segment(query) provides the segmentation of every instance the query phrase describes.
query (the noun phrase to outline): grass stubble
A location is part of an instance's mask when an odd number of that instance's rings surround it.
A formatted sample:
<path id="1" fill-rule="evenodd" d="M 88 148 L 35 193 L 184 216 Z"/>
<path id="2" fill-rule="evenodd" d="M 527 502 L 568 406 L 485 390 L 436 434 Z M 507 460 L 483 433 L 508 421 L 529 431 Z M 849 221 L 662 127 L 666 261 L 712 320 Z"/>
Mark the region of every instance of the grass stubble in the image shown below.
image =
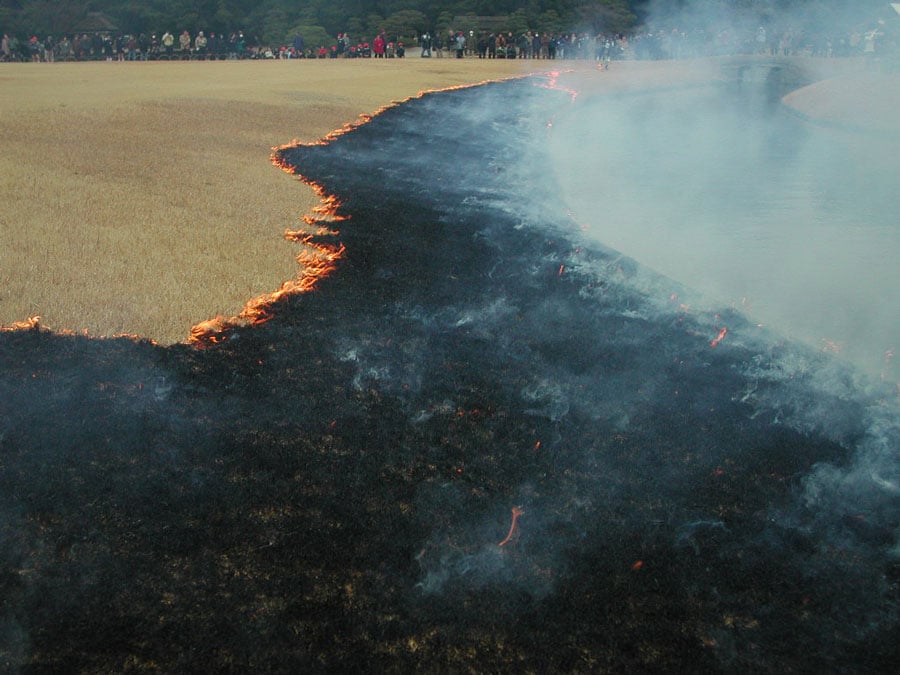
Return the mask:
<path id="1" fill-rule="evenodd" d="M 523 74 L 519 62 L 410 58 L 384 61 L 191 62 L 22 64 L 0 64 L 0 324 L 9 325 L 39 315 L 43 326 L 97 336 L 137 335 L 165 344 L 186 341 L 192 326 L 220 314 L 233 317 L 252 298 L 275 290 L 298 274 L 299 245 L 285 240 L 284 231 L 301 229 L 301 218 L 320 202 L 314 192 L 270 163 L 271 148 L 292 141 L 311 142 L 390 103 L 427 90 Z"/>

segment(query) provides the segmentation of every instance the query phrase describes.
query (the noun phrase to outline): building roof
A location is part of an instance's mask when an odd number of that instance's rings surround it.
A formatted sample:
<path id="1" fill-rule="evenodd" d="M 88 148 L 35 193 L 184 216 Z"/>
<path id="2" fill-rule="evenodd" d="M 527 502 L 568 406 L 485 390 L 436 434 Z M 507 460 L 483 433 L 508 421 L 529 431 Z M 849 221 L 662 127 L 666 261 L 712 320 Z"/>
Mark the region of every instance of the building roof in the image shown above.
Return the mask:
<path id="1" fill-rule="evenodd" d="M 113 32 L 118 31 L 118 26 L 111 21 L 103 12 L 87 12 L 86 16 L 76 24 L 74 31 L 80 33 L 90 33 Z"/>

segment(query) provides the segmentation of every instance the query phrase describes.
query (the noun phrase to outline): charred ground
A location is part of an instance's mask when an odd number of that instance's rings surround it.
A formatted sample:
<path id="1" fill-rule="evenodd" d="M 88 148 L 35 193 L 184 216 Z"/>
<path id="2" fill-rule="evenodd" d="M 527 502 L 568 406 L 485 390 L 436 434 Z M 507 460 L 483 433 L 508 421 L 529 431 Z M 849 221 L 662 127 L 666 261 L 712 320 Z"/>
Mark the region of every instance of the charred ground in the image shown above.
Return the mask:
<path id="1" fill-rule="evenodd" d="M 0 512 L 3 664 L 23 672 L 72 671 L 423 670 L 427 671 L 746 670 L 886 670 L 895 660 L 897 566 L 887 552 L 897 523 L 894 506 L 850 520 L 808 509 L 800 496 L 803 478 L 817 462 L 844 465 L 864 436 L 868 397 L 825 396 L 800 372 L 786 383 L 764 367 L 797 347 L 762 342 L 740 315 L 721 315 L 713 322 L 673 307 L 662 311 L 636 281 L 643 271 L 612 253 L 582 248 L 550 221 L 528 222 L 498 194 L 527 176 L 500 160 L 514 135 L 475 136 L 471 107 L 554 96 L 521 82 L 429 97 L 401 106 L 328 146 L 286 150 L 284 160 L 337 195 L 350 218 L 339 229 L 347 254 L 313 292 L 280 299 L 266 324 L 230 329 L 225 340 L 202 349 L 52 334 L 39 328 L 0 334 Z M 424 179 L 394 170 L 395 155 L 422 150 L 429 120 L 439 113 L 446 128 Z M 813 404 L 835 421 L 827 431 L 778 419 Z M 461 179 L 445 149 L 462 149 L 480 170 Z M 514 505 L 525 510 L 512 539 L 501 548 Z M 719 324 L 730 328 L 727 340 L 712 348 Z M 789 388 L 793 408 L 770 404 Z"/>

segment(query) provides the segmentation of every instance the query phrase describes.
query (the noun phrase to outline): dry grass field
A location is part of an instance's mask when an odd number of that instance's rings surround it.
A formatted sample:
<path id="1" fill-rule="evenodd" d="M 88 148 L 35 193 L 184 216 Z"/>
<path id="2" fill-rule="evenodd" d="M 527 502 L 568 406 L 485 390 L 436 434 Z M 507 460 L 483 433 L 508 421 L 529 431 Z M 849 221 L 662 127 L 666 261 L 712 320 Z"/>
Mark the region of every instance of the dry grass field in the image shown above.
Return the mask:
<path id="1" fill-rule="evenodd" d="M 187 340 L 191 326 L 216 315 L 236 315 L 250 298 L 275 290 L 298 274 L 298 246 L 284 238 L 318 202 L 314 192 L 270 163 L 271 148 L 294 140 L 313 141 L 368 112 L 426 90 L 523 74 L 522 62 L 408 58 L 403 60 L 0 64 L 0 324 L 8 325 L 39 314 L 43 326 L 103 336 L 131 333 L 167 344 Z"/>
<path id="2" fill-rule="evenodd" d="M 563 72 L 560 85 L 586 93 L 709 82 L 720 74 L 712 62 L 617 62 L 611 71 L 598 71 L 592 62 L 423 59 L 414 56 L 403 60 L 0 64 L 0 325 L 7 325 L 39 315 L 43 326 L 103 336 L 132 333 L 165 344 L 186 341 L 192 326 L 219 315 L 235 316 L 250 299 L 275 291 L 298 275 L 300 245 L 285 240 L 285 231 L 301 229 L 301 218 L 319 203 L 313 191 L 270 163 L 271 148 L 296 140 L 310 143 L 366 114 L 425 91 L 555 69 Z M 823 90 L 827 101 L 846 99 L 848 110 L 857 97 L 842 97 L 839 85 L 810 89 L 791 104 L 816 116 Z M 883 86 L 884 77 L 866 91 L 895 102 L 896 88 Z"/>

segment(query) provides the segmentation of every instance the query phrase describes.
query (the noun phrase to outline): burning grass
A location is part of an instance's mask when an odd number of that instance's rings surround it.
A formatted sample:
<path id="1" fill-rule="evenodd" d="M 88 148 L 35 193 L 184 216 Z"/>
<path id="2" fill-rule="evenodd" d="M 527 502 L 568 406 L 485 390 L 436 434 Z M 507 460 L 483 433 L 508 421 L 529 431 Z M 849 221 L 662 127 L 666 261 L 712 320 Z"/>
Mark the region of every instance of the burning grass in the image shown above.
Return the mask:
<path id="1" fill-rule="evenodd" d="M 391 62 L 194 63 L 7 65 L 1 71 L 9 91 L 19 92 L 0 101 L 3 120 L 0 195 L 4 208 L 0 216 L 0 324 L 9 325 L 39 314 L 51 329 L 85 331 L 93 335 L 138 334 L 167 344 L 187 340 L 192 326 L 219 315 L 236 316 L 250 299 L 268 294 L 299 277 L 296 257 L 311 253 L 295 239 L 282 236 L 319 202 L 316 194 L 270 166 L 270 149 L 293 138 L 310 143 L 362 115 L 420 91 L 521 74 L 521 63 L 409 59 Z"/>
<path id="2" fill-rule="evenodd" d="M 85 331 L 93 335 L 137 334 L 168 344 L 187 340 L 192 327 L 217 315 L 237 316 L 249 301 L 276 291 L 299 277 L 297 257 L 310 251 L 282 236 L 319 202 L 317 195 L 271 167 L 269 150 L 292 139 L 310 143 L 353 126 L 365 115 L 426 90 L 463 86 L 491 79 L 522 75 L 527 67 L 539 69 L 549 63 L 410 58 L 391 61 L 262 62 L 2 65 L 0 76 L 11 95 L 0 99 L 0 172 L 0 201 L 0 325 L 8 326 L 38 315 L 51 329 Z M 564 70 L 575 69 L 578 91 L 615 90 L 709 76 L 709 64 L 626 62 L 599 74 L 592 62 L 567 62 Z"/>
<path id="3" fill-rule="evenodd" d="M 772 375 L 790 351 L 783 344 L 757 352 L 740 339 L 750 328 L 726 312 L 729 336 L 713 350 L 702 322 L 652 309 L 640 287 L 601 272 L 621 265 L 561 237 L 549 241 L 517 227 L 518 217 L 497 207 L 459 212 L 451 182 L 457 166 L 431 160 L 440 200 L 417 199 L 404 182 L 371 181 L 373 135 L 404 148 L 401 132 L 431 121 L 413 107 L 388 113 L 329 153 L 313 147 L 301 166 L 313 181 L 350 164 L 343 185 L 321 178 L 321 187 L 344 197 L 354 225 L 305 220 L 327 242 L 343 228 L 347 267 L 314 292 L 279 301 L 279 317 L 205 350 L 59 335 L 36 329 L 4 333 L 0 353 L 0 557 L 9 573 L 0 579 L 9 647 L 0 647 L 0 661 L 26 671 L 120 672 L 125 671 L 353 671 L 478 670 L 616 671 L 827 670 L 836 663 L 863 663 L 875 671 L 895 662 L 892 572 L 880 552 L 894 530 L 852 518 L 852 528 L 875 543 L 834 546 L 823 530 L 842 512 L 826 500 L 800 506 L 801 481 L 816 461 L 837 467 L 848 448 L 793 425 L 806 417 L 837 421 L 841 437 L 858 434 L 869 411 L 845 393 L 821 401 L 801 382 L 819 369 L 812 365 Z M 482 169 L 479 179 L 493 191 L 501 183 L 483 157 L 506 156 L 523 135 L 489 141 L 467 132 L 460 148 Z M 460 124 L 452 97 L 436 100 L 445 124 Z M 451 227 L 427 227 L 452 211 L 460 216 Z M 479 327 L 455 320 L 475 307 Z M 508 270 L 486 289 L 485 270 Z M 408 252 L 442 250 L 444 256 L 408 256 Z M 843 526 L 839 541 L 857 541 Z M 510 312 L 493 312 L 498 297 Z"/>

